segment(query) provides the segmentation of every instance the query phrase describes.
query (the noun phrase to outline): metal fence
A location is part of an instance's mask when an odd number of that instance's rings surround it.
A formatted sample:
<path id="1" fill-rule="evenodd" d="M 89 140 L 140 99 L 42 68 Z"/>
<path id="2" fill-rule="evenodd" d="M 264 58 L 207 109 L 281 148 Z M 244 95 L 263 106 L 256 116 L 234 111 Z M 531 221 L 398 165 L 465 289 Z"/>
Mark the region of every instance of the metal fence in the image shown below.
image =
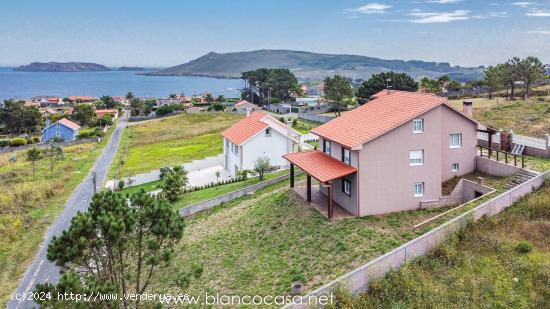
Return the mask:
<path id="1" fill-rule="evenodd" d="M 335 118 L 336 117 L 331 116 L 327 116 L 311 114 L 301 113 L 299 115 L 298 113 L 298 118 L 310 121 L 316 122 L 325 123 Z"/>
<path id="2" fill-rule="evenodd" d="M 477 132 L 477 139 L 479 140 L 488 141 L 488 133 L 484 132 Z M 493 133 L 492 141 L 493 143 L 500 144 L 501 139 L 500 134 L 501 133 L 495 133 L 494 135 Z"/>
<path id="3" fill-rule="evenodd" d="M 375 279 L 380 278 L 392 270 L 400 268 L 403 264 L 421 256 L 425 255 L 446 241 L 449 236 L 464 227 L 470 222 L 476 221 L 484 216 L 492 216 L 498 214 L 518 200 L 542 185 L 546 179 L 550 178 L 550 171 L 547 171 L 534 178 L 460 215 L 419 237 L 414 239 L 399 247 L 367 263 L 360 267 L 309 293 L 308 296 L 315 296 L 328 295 L 340 288 L 346 289 L 355 295 L 359 294 L 367 290 L 371 281 Z M 288 305 L 284 308 L 298 308 L 298 305 Z"/>
<path id="4" fill-rule="evenodd" d="M 517 134 L 513 133 L 515 134 L 512 134 L 512 143 L 517 144 L 521 144 L 526 146 L 535 148 L 543 150 L 546 150 L 547 145 L 547 141 L 545 139 L 541 139 L 522 135 Z"/>

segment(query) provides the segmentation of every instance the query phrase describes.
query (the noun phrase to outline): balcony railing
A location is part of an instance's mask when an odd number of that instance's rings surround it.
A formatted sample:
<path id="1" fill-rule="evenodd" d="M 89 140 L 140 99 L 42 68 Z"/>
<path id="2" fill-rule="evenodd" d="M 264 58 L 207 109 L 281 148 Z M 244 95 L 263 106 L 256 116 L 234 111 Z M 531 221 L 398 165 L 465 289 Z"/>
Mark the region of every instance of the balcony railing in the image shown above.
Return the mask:
<path id="1" fill-rule="evenodd" d="M 505 164 L 513 163 L 514 166 L 518 166 L 518 161 L 521 161 L 521 168 L 525 168 L 525 156 L 521 155 L 514 154 L 504 151 L 492 148 L 482 146 L 478 145 L 479 151 L 479 156 L 484 157 L 498 161 L 504 160 Z"/>

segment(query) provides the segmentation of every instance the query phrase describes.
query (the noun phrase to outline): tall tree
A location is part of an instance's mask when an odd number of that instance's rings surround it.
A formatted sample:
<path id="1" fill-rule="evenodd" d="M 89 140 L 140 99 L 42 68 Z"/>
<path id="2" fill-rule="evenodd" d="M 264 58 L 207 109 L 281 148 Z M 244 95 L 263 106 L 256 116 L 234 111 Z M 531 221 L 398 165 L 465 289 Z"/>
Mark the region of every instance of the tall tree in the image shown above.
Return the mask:
<path id="1" fill-rule="evenodd" d="M 345 102 L 353 98 L 354 94 L 353 89 L 348 80 L 344 77 L 340 75 L 335 75 L 332 77 L 326 77 L 324 80 L 324 94 L 325 98 L 331 102 L 334 111 L 336 116 L 340 116 L 341 110 L 345 107 L 346 103 Z"/>
<path id="2" fill-rule="evenodd" d="M 278 97 L 280 100 L 285 101 L 289 99 L 292 93 L 300 93 L 301 91 L 296 77 L 289 69 L 270 69 L 262 68 L 260 69 L 244 72 L 243 71 L 241 78 L 244 79 L 247 85 L 243 92 L 242 97 L 254 103 L 264 104 L 266 99 L 270 93 L 272 97 Z M 255 101 L 257 97 L 259 101 Z"/>
<path id="3" fill-rule="evenodd" d="M 126 96 L 125 97 L 126 99 L 130 101 L 131 100 L 135 97 L 133 93 L 134 92 L 127 92 Z"/>
<path id="4" fill-rule="evenodd" d="M 100 101 L 102 102 L 104 107 L 108 109 L 112 109 L 117 107 L 117 103 L 111 96 L 107 96 L 105 95 L 101 97 L 100 96 Z"/>
<path id="5" fill-rule="evenodd" d="M 32 170 L 32 175 L 33 179 L 35 178 L 36 164 L 36 162 L 42 159 L 42 151 L 39 149 L 35 147 L 33 147 L 26 152 L 26 158 L 28 159 L 26 160 L 31 162 Z"/>
<path id="6" fill-rule="evenodd" d="M 135 116 L 143 114 L 145 110 L 146 105 L 144 101 L 138 98 L 135 98 L 135 97 L 131 99 L 130 104 L 131 112 L 133 116 Z"/>
<path id="7" fill-rule="evenodd" d="M 364 103 L 369 100 L 371 96 L 387 88 L 388 81 L 386 80 L 391 79 L 390 86 L 391 84 L 391 89 L 397 90 L 410 91 L 418 91 L 418 83 L 414 81 L 414 79 L 405 73 L 399 73 L 392 71 L 388 72 L 383 72 L 378 74 L 374 74 L 367 80 L 362 82 L 360 87 L 357 90 L 357 97 L 360 103 Z"/>
<path id="8" fill-rule="evenodd" d="M 24 101 L 4 100 L 4 109 L 0 109 L 0 125 L 5 133 L 19 135 L 23 133 L 29 134 L 37 130 L 41 119 L 41 115 L 38 109 L 34 106 L 28 107 L 24 105 Z"/>
<path id="9" fill-rule="evenodd" d="M 62 147 L 57 144 L 52 140 L 50 140 L 47 148 L 43 150 L 43 154 L 44 158 L 48 161 L 50 172 L 50 177 L 53 177 L 55 168 L 57 164 L 61 161 L 65 159 L 64 153 Z"/>
<path id="10" fill-rule="evenodd" d="M 92 124 L 96 115 L 95 116 L 95 111 L 92 105 L 88 104 L 80 104 L 74 107 L 72 118 L 83 126 L 88 126 Z"/>
<path id="11" fill-rule="evenodd" d="M 484 85 L 488 87 L 489 99 L 492 99 L 493 93 L 496 89 L 497 90 L 501 82 L 500 70 L 498 66 L 490 66 L 485 69 L 484 74 L 485 74 L 484 79 Z"/>
<path id="12" fill-rule="evenodd" d="M 523 82 L 524 94 L 524 99 L 527 99 L 532 85 L 534 81 L 540 80 L 544 78 L 546 74 L 543 63 L 536 57 L 530 56 L 521 60 L 518 64 L 517 71 L 517 76 L 519 80 Z"/>
<path id="13" fill-rule="evenodd" d="M 129 196 L 110 191 L 101 192 L 93 196 L 88 212 L 79 212 L 71 221 L 70 227 L 59 236 L 54 237 L 48 247 L 47 258 L 61 268 L 62 274 L 58 284 L 49 283 L 37 285 L 37 291 L 57 295 L 57 293 L 118 293 L 118 302 L 97 300 L 93 302 L 78 304 L 79 308 L 140 308 L 141 299 L 124 299 L 123 294 L 145 294 L 158 279 L 159 270 L 168 266 L 173 259 L 175 244 L 183 237 L 184 223 L 183 218 L 167 203 L 142 191 Z M 54 298 L 47 300 L 38 300 L 39 304 L 45 307 L 73 308 L 75 304 Z M 184 275 L 177 272 L 176 276 Z M 195 272 L 197 278 L 200 272 Z"/>

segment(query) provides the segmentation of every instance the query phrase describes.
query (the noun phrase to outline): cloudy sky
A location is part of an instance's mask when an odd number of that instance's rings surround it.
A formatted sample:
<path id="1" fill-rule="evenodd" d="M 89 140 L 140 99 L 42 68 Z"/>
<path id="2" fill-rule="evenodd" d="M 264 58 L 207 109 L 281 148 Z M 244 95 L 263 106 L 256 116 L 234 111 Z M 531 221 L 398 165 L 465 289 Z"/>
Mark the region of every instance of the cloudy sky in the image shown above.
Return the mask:
<path id="1" fill-rule="evenodd" d="M 289 49 L 328 53 L 355 54 L 391 59 L 445 61 L 455 65 L 473 66 L 494 64 L 515 56 L 535 55 L 550 64 L 550 0 L 517 1 L 475 0 L 427 0 L 397 1 L 383 0 L 361 1 L 279 0 L 203 0 L 199 1 L 139 0 L 128 1 L 40 0 L 1 0 L 0 5 L 0 65 L 19 65 L 34 61 L 90 61 L 108 65 L 171 66 L 189 61 L 210 51 L 223 52 L 263 49 Z"/>

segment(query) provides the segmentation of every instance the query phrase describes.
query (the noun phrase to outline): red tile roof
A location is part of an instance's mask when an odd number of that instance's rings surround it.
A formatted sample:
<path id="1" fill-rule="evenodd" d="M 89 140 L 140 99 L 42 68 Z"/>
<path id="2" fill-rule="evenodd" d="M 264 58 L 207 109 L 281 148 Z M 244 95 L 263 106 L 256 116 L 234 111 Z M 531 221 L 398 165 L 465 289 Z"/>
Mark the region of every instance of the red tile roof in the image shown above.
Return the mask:
<path id="1" fill-rule="evenodd" d="M 242 100 L 238 102 L 235 104 L 235 108 L 236 107 L 246 104 L 253 104 L 251 103 L 246 100 Z"/>
<path id="2" fill-rule="evenodd" d="M 300 152 L 283 155 L 283 157 L 300 168 L 305 172 L 321 182 L 326 182 L 343 177 L 350 174 L 355 173 L 357 169 L 338 160 L 318 150 L 312 151 Z"/>
<path id="3" fill-rule="evenodd" d="M 239 122 L 223 131 L 221 135 L 228 139 L 232 142 L 237 145 L 241 145 L 242 144 L 261 131 L 268 127 L 268 125 L 260 120 L 268 115 L 260 111 L 254 112 Z"/>
<path id="4" fill-rule="evenodd" d="M 60 123 L 74 130 L 78 130 L 80 127 L 79 125 L 65 118 L 61 118 L 57 123 Z"/>
<path id="5" fill-rule="evenodd" d="M 118 115 L 118 110 L 116 109 L 99 109 L 101 110 L 96 110 L 95 112 L 98 118 L 102 118 L 105 114 L 109 114 Z"/>
<path id="6" fill-rule="evenodd" d="M 372 140 L 446 102 L 446 98 L 440 97 L 435 95 L 416 92 L 396 91 L 391 91 L 390 95 L 385 90 L 375 95 L 375 99 L 370 101 L 362 106 L 322 125 L 312 130 L 313 133 L 332 141 L 350 148 L 354 148 Z"/>

